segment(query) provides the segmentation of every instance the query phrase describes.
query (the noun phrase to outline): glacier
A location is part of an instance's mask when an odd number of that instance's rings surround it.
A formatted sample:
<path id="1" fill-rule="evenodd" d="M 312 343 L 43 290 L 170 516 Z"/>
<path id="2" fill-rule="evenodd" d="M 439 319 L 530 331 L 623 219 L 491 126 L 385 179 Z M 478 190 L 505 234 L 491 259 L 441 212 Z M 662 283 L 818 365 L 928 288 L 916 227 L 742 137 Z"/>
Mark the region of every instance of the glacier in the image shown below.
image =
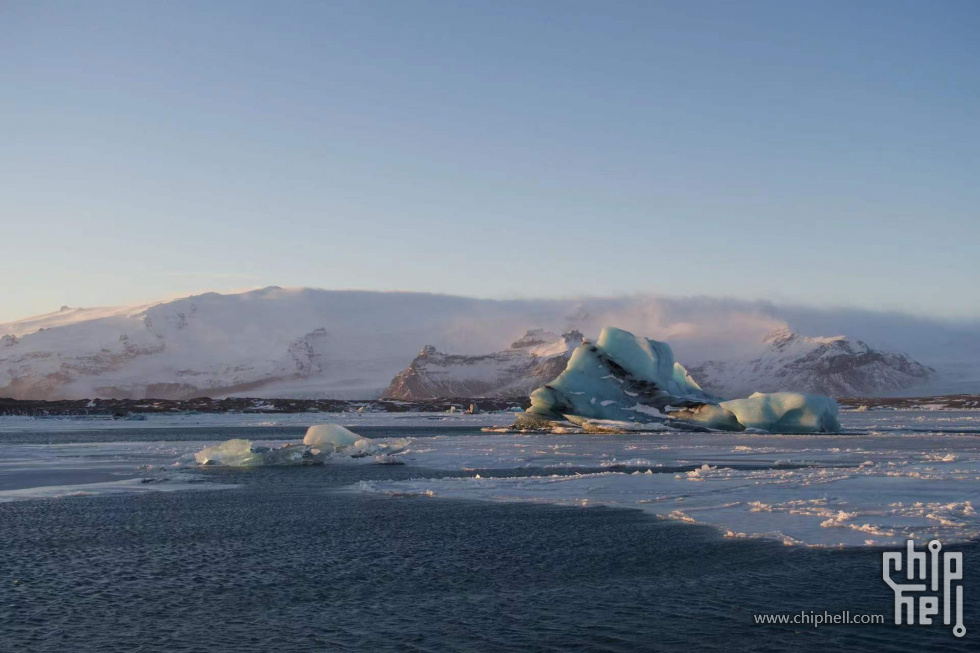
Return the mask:
<path id="1" fill-rule="evenodd" d="M 826 396 L 786 392 L 767 394 L 756 393 L 745 399 L 724 401 L 704 391 L 681 364 L 677 362 L 669 344 L 638 336 L 619 328 L 604 327 L 595 343 L 586 341 L 573 352 L 564 371 L 554 380 L 530 393 L 531 405 L 524 415 L 519 415 L 513 428 L 521 430 L 564 428 L 568 422 L 589 432 L 594 420 L 628 423 L 657 423 L 681 430 L 709 430 L 742 431 L 747 428 L 784 433 L 835 432 L 841 428 L 837 418 L 838 408 L 835 400 Z"/>

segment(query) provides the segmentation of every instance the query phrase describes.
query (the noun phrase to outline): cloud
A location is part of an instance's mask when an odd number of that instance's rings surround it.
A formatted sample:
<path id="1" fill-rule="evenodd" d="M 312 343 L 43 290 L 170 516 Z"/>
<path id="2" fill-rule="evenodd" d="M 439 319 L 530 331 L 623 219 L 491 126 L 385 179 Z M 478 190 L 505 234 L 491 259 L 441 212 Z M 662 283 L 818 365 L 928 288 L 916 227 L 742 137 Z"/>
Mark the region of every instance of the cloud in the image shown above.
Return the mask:
<path id="1" fill-rule="evenodd" d="M 954 320 L 901 313 L 847 308 L 823 308 L 714 297 L 669 297 L 639 294 L 622 297 L 508 301 L 472 300 L 473 306 L 463 314 L 454 316 L 443 332 L 443 341 L 431 343 L 447 350 L 462 353 L 488 352 L 505 347 L 529 328 L 539 327 L 558 332 L 575 328 L 594 338 L 603 326 L 612 325 L 653 338 L 670 342 L 681 360 L 693 362 L 757 350 L 765 336 L 774 329 L 787 327 L 804 335 L 815 336 L 843 335 L 865 341 L 875 348 L 905 352 L 927 364 L 942 363 L 969 357 L 979 358 L 980 332 L 980 320 Z"/>

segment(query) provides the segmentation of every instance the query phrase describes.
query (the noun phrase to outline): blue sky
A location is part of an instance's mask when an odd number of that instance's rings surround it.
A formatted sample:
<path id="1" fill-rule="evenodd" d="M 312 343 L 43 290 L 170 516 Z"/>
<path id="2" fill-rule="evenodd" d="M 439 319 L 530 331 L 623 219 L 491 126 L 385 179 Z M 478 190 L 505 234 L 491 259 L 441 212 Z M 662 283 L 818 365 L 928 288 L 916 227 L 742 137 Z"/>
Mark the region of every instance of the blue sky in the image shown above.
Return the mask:
<path id="1" fill-rule="evenodd" d="M 706 295 L 904 311 L 954 317 L 980 317 L 980 37 L 980 3 L 974 2 L 417 2 L 0 2 L 0 322 L 71 305 L 121 304 L 197 291 L 268 285 L 420 290 L 492 297 L 527 297 L 625 294 Z"/>

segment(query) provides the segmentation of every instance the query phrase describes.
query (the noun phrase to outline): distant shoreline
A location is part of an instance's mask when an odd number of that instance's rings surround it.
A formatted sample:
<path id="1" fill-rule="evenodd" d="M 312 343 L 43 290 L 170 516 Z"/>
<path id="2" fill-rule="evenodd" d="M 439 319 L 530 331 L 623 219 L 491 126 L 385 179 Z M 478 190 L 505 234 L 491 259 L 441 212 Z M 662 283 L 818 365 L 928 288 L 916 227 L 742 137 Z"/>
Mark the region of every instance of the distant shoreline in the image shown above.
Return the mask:
<path id="1" fill-rule="evenodd" d="M 25 400 L 0 398 L 0 415 L 39 416 L 106 416 L 120 419 L 136 415 L 188 413 L 261 413 L 272 414 L 318 412 L 350 413 L 359 411 L 388 413 L 468 411 L 473 404 L 481 412 L 526 409 L 530 404 L 529 397 L 497 398 L 443 398 L 413 401 L 382 399 L 348 400 L 334 399 L 234 398 L 216 399 L 203 397 L 187 400 L 129 399 Z M 842 410 L 980 410 L 980 394 L 959 394 L 955 395 L 891 398 L 836 398 Z"/>
<path id="2" fill-rule="evenodd" d="M 214 399 L 203 397 L 185 400 L 147 399 L 23 400 L 0 398 L 0 415 L 37 416 L 108 416 L 122 419 L 133 415 L 195 413 L 266 413 L 270 414 L 322 412 L 350 413 L 359 411 L 387 413 L 468 411 L 473 404 L 480 412 L 525 409 L 530 405 L 529 397 L 501 398 L 447 398 L 413 401 L 381 399 L 349 400 L 332 399 L 232 398 Z"/>

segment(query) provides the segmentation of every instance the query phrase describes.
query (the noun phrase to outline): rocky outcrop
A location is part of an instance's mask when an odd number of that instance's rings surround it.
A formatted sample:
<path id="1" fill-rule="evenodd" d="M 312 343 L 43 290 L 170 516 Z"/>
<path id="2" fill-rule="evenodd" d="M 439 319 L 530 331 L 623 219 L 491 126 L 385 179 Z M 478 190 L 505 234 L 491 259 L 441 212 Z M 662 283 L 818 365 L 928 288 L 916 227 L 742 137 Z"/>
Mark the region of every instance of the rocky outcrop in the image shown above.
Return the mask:
<path id="1" fill-rule="evenodd" d="M 563 371 L 572 350 L 582 342 L 583 336 L 576 330 L 558 335 L 538 329 L 528 331 L 506 350 L 486 355 L 463 355 L 442 353 L 430 345 L 423 348 L 409 366 L 394 378 L 382 397 L 411 401 L 444 397 L 502 397 L 525 396 L 533 389 L 554 378 Z"/>

